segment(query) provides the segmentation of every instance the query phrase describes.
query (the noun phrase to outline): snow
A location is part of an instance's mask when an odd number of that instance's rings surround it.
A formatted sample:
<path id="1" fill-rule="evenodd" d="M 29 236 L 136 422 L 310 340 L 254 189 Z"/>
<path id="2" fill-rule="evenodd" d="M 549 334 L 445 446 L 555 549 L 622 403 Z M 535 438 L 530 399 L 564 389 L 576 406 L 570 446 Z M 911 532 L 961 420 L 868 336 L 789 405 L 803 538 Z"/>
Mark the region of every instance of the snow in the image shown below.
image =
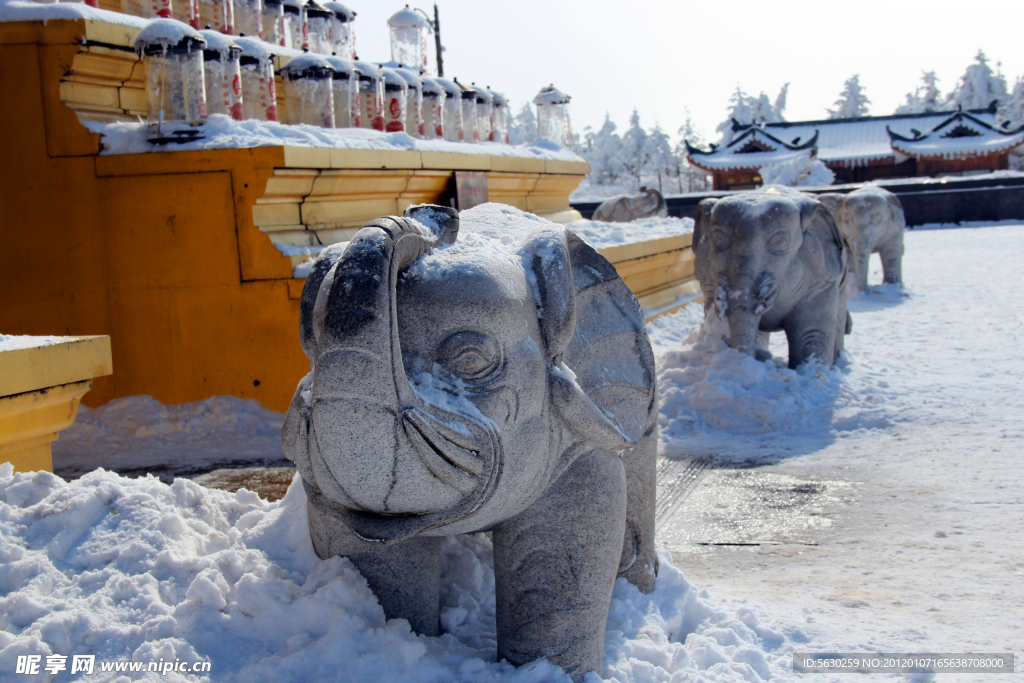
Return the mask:
<path id="1" fill-rule="evenodd" d="M 297 475 L 283 500 L 270 504 L 247 490 L 227 494 L 180 478 L 169 486 L 153 478 L 127 479 L 99 469 L 72 483 L 45 472 L 13 475 L 8 464 L 0 468 L 0 582 L 5 588 L 0 604 L 5 632 L 0 632 L 0 670 L 13 672 L 18 654 L 95 654 L 100 662 L 118 659 L 211 662 L 211 676 L 143 674 L 134 680 L 187 681 L 366 680 L 408 683 L 442 681 L 569 681 L 563 671 L 542 660 L 519 669 L 495 660 L 494 587 L 491 543 L 482 534 L 448 539 L 444 547 L 441 619 L 447 633 L 435 639 L 414 635 L 405 620 L 385 620 L 381 607 L 349 560 L 336 557 L 322 562 L 315 554 L 309 536 L 305 494 Z M 761 625 L 750 609 L 724 613 L 707 602 L 663 553 L 656 590 L 646 597 L 620 578 L 616 583 L 605 643 L 604 676 L 617 681 L 685 680 L 728 681 L 783 675 L 786 660 L 782 634 Z"/>
<path id="2" fill-rule="evenodd" d="M 174 476 L 189 476 L 221 467 L 287 465 L 279 444 L 284 415 L 261 406 L 258 401 L 228 396 L 219 396 L 181 405 L 165 405 L 145 395 L 116 399 L 93 410 L 83 405 L 74 423 L 62 432 L 52 446 L 54 470 L 63 477 L 77 477 L 97 467 L 129 474 L 153 473 L 169 479 Z"/>
<path id="3" fill-rule="evenodd" d="M 608 624 L 602 678 L 623 682 L 787 680 L 790 652 L 1016 652 L 1020 658 L 1024 603 L 1021 475 L 1024 360 L 1017 351 L 1024 328 L 1024 306 L 1015 287 L 1024 240 L 1024 224 L 1016 223 L 928 226 L 906 232 L 905 287 L 884 285 L 850 299 L 855 328 L 836 367 L 785 368 L 785 335 L 772 335 L 774 360 L 759 362 L 724 347 L 718 321 L 704 327 L 700 305 L 664 316 L 648 325 L 658 364 L 661 407 L 660 488 L 671 485 L 672 468 L 705 457 L 716 463 L 689 499 L 659 527 L 661 569 L 654 594 L 645 597 L 621 580 L 616 585 Z M 309 544 L 303 489 L 295 481 L 283 501 L 268 504 L 247 491 L 231 494 L 180 480 L 168 485 L 151 478 L 129 479 L 99 470 L 69 483 L 47 473 L 11 474 L 0 471 L 0 671 L 12 671 L 18 654 L 96 654 L 103 658 L 210 660 L 212 680 L 565 681 L 559 670 L 541 661 L 518 670 L 494 661 L 494 597 L 491 550 L 485 535 L 467 536 L 445 542 L 442 621 L 446 634 L 438 638 L 415 637 L 403 620 L 388 621 L 347 559 L 318 560 Z M 191 439 L 187 419 L 161 418 L 182 459 L 202 460 L 218 419 L 209 418 L 205 439 Z M 144 458 L 156 439 L 126 433 L 114 439 Z M 730 499 L 728 481 L 752 481 L 750 498 Z M 131 420 L 84 410 L 107 430 Z M 239 425 L 234 436 L 243 451 L 254 429 Z M 53 445 L 75 449 L 74 426 Z M 945 681 L 996 680 L 977 675 L 947 675 Z M 251 402 L 224 411 L 253 415 Z M 856 680 L 893 680 L 899 677 L 860 674 Z M 870 282 L 880 282 L 880 265 L 873 261 Z M 139 413 L 175 408 L 140 404 Z M 165 680 L 201 680 L 172 673 Z"/>
<path id="4" fill-rule="evenodd" d="M 42 4 L 26 0 L 0 0 L 0 21 L 6 22 L 21 21 L 38 21 L 87 19 L 136 28 L 144 28 L 151 20 L 120 13 L 89 7 L 83 3 L 65 2 L 49 4 Z"/>
<path id="5" fill-rule="evenodd" d="M 515 146 L 489 142 L 473 143 L 416 139 L 404 133 L 388 133 L 362 128 L 329 129 L 306 125 L 287 125 L 276 122 L 255 120 L 235 121 L 225 115 L 211 114 L 204 125 L 197 127 L 203 139 L 174 145 L 174 151 L 255 147 L 280 145 L 354 149 L 425 151 L 571 161 L 583 161 L 580 157 L 564 147 L 540 141 Z M 166 146 L 149 144 L 147 125 L 141 122 L 112 122 L 82 121 L 91 132 L 102 134 L 103 154 L 121 154 L 166 151 Z"/>
<path id="6" fill-rule="evenodd" d="M 783 185 L 793 187 L 817 187 L 831 185 L 835 179 L 835 174 L 820 160 L 812 159 L 810 152 L 804 152 L 788 160 L 773 163 L 758 169 L 764 185 Z"/>
<path id="7" fill-rule="evenodd" d="M 230 58 L 231 51 L 235 48 L 237 54 L 242 50 L 235 42 L 233 38 L 217 31 L 207 29 L 198 31 L 198 35 L 205 41 L 204 51 L 218 52 L 222 60 L 226 60 Z"/>
<path id="8" fill-rule="evenodd" d="M 543 87 L 533 100 L 533 105 L 550 105 L 565 104 L 569 103 L 571 97 L 552 85 Z"/>
<path id="9" fill-rule="evenodd" d="M 8 335 L 0 334 L 0 352 L 17 350 L 21 349 L 67 342 L 73 340 L 73 337 L 55 336 Z"/>
<path id="10" fill-rule="evenodd" d="M 624 223 L 583 220 L 567 223 L 565 226 L 586 242 L 596 249 L 614 246 L 649 241 L 672 236 L 693 233 L 694 221 L 690 218 L 662 217 L 652 217 Z"/>
<path id="11" fill-rule="evenodd" d="M 293 58 L 281 70 L 282 75 L 286 75 L 290 79 L 296 79 L 305 76 L 307 70 L 313 70 L 316 74 L 322 70 L 329 71 L 334 69 L 324 56 L 311 53 L 307 53 Z"/>
<path id="12" fill-rule="evenodd" d="M 156 47 L 161 47 L 165 49 L 174 47 L 190 39 L 196 43 L 205 43 L 204 39 L 199 32 L 184 23 L 171 19 L 155 19 L 150 21 L 134 40 L 134 47 L 138 53 Z"/>

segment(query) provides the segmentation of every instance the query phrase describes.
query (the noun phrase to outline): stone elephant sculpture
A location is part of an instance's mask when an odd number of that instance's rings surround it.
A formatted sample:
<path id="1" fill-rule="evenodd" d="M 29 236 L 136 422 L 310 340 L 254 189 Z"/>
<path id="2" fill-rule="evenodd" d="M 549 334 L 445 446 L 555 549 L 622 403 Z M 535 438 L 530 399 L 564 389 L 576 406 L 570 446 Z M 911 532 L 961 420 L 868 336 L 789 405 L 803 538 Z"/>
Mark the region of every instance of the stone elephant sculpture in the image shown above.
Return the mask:
<path id="1" fill-rule="evenodd" d="M 758 338 L 766 333 L 786 331 L 791 369 L 815 357 L 831 367 L 843 349 L 844 336 L 853 329 L 847 307 L 848 251 L 829 211 L 818 201 L 794 190 L 774 186 L 723 198 L 702 200 L 698 208 L 693 239 L 695 278 L 701 283 L 707 315 L 713 310 L 729 322 L 731 347 L 758 356 Z"/>
<path id="2" fill-rule="evenodd" d="M 869 185 L 839 197 L 834 212 L 838 227 L 853 249 L 852 256 L 858 291 L 866 291 L 868 287 L 867 276 L 871 253 L 879 253 L 882 261 L 884 283 L 902 283 L 902 258 L 904 251 L 904 234 L 906 222 L 902 206 L 895 194 L 876 186 Z"/>
<path id="3" fill-rule="evenodd" d="M 347 245 L 324 250 L 310 269 L 300 301 L 300 339 L 313 369 L 299 384 L 284 424 L 283 449 L 298 467 L 307 493 L 311 537 L 319 556 L 347 555 L 364 575 L 389 618 L 405 618 L 420 634 L 439 633 L 439 579 L 442 536 L 492 531 L 496 587 L 498 657 L 519 665 L 546 656 L 577 680 L 601 666 L 605 628 L 615 576 L 623 576 L 647 593 L 653 590 L 657 567 L 654 533 L 657 398 L 654 360 L 640 307 L 609 262 L 565 228 L 505 205 L 487 204 L 459 214 L 448 207 L 424 206 L 367 223 Z"/>
<path id="4" fill-rule="evenodd" d="M 654 216 L 664 217 L 668 215 L 666 201 L 657 189 L 640 187 L 641 194 L 636 196 L 618 195 L 603 201 L 597 208 L 592 217 L 593 221 L 626 222 Z"/>

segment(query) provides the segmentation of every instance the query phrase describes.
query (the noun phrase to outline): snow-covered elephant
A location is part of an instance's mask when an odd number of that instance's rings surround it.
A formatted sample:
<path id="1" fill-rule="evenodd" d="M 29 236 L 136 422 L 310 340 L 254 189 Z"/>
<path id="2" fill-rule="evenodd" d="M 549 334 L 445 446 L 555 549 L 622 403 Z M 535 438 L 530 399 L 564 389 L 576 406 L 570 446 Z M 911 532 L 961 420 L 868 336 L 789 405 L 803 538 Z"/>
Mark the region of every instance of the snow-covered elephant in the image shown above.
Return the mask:
<path id="1" fill-rule="evenodd" d="M 705 199 L 699 204 L 693 239 L 695 274 L 704 294 L 706 313 L 713 308 L 729 323 L 731 347 L 757 356 L 759 334 L 786 331 L 791 369 L 815 357 L 831 367 L 843 349 L 844 336 L 853 329 L 847 307 L 848 251 L 830 212 L 816 199 L 789 188 L 772 186 L 719 199 Z"/>
<path id="2" fill-rule="evenodd" d="M 868 185 L 844 195 L 840 195 L 834 212 L 839 229 L 854 249 L 853 260 L 858 291 L 866 291 L 869 261 L 872 253 L 879 253 L 881 257 L 884 283 L 902 283 L 902 259 L 904 251 L 904 234 L 906 222 L 902 206 L 896 195 L 878 186 Z"/>
<path id="3" fill-rule="evenodd" d="M 459 214 L 447 207 L 423 206 L 367 223 L 347 245 L 325 249 L 312 266 L 300 301 L 300 339 L 314 369 L 300 383 L 285 420 L 284 453 L 296 462 L 307 494 L 312 541 L 320 557 L 348 556 L 364 575 L 390 618 L 406 618 L 418 633 L 439 633 L 439 580 L 442 536 L 492 531 L 496 585 L 498 656 L 518 665 L 546 656 L 577 680 L 601 665 L 605 625 L 615 576 L 623 576 L 647 593 L 653 590 L 657 567 L 654 545 L 656 418 L 655 364 L 639 304 L 609 262 L 565 228 L 505 205 L 487 204 Z"/>
<path id="4" fill-rule="evenodd" d="M 627 222 L 643 218 L 656 216 L 663 217 L 667 216 L 667 205 L 664 198 L 658 190 L 651 188 L 640 187 L 641 195 L 617 195 L 602 202 L 595 211 L 592 217 L 593 221 L 622 222 Z"/>

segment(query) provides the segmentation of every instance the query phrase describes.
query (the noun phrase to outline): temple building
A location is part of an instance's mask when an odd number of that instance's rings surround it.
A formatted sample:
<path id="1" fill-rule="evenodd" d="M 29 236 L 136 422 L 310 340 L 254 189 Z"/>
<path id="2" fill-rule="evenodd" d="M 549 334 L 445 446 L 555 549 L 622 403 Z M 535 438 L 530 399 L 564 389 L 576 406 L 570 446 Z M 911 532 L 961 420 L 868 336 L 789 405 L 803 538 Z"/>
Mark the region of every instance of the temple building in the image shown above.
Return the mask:
<path id="1" fill-rule="evenodd" d="M 743 124 L 733 121 L 733 137 L 731 142 L 702 150 L 687 143 L 689 162 L 713 175 L 714 190 L 749 189 L 761 185 L 759 169 L 807 153 L 820 160 L 835 173 L 837 184 L 863 182 L 876 179 L 968 174 L 1008 169 L 1010 154 L 1024 155 L 1024 127 L 1007 131 L 995 124 L 996 107 L 994 103 L 986 109 L 797 122 Z"/>

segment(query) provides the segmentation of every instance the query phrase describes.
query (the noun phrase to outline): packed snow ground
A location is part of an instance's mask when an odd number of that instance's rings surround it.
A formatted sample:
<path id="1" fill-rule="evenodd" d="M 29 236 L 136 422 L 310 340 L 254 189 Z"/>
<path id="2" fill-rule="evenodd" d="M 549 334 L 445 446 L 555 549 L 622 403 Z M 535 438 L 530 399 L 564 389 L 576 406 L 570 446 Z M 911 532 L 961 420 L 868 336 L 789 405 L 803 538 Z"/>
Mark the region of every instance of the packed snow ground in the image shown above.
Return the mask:
<path id="1" fill-rule="evenodd" d="M 714 330 L 704 334 L 691 328 L 704 317 L 696 306 L 649 324 L 659 362 L 663 471 L 700 457 L 713 462 L 703 482 L 727 483 L 729 476 L 786 484 L 790 499 L 761 485 L 752 499 L 727 499 L 738 487 L 704 485 L 658 528 L 665 550 L 656 592 L 646 597 L 620 580 L 609 619 L 603 676 L 618 681 L 785 681 L 792 651 L 1014 652 L 1024 657 L 1024 516 L 1022 440 L 1024 303 L 1018 295 L 1024 224 L 907 232 L 904 287 L 881 287 L 851 300 L 855 331 L 847 339 L 847 356 L 834 368 L 786 369 L 784 335 L 773 335 L 775 361 L 757 362 L 726 348 Z M 270 505 L 247 492 L 227 494 L 178 479 L 173 485 L 97 472 L 67 484 L 47 473 L 0 477 L 0 671 L 10 671 L 18 653 L 95 653 L 103 657 L 210 659 L 213 680 L 312 680 L 340 675 L 346 680 L 564 681 L 560 671 L 542 662 L 517 670 L 494 661 L 493 590 L 488 542 L 481 536 L 451 540 L 446 547 L 444 622 L 448 634 L 436 639 L 413 636 L 403 621 L 384 622 L 379 606 L 346 559 L 317 560 L 309 546 L 301 489 L 294 485 L 284 500 Z M 939 681 L 1013 681 L 1013 676 L 943 674 Z M 859 674 L 811 680 L 891 680 L 900 676 Z M 739 533 L 754 544 L 725 546 Z M 707 536 L 694 542 L 693 519 Z M 881 281 L 876 261 L 871 281 Z"/>

